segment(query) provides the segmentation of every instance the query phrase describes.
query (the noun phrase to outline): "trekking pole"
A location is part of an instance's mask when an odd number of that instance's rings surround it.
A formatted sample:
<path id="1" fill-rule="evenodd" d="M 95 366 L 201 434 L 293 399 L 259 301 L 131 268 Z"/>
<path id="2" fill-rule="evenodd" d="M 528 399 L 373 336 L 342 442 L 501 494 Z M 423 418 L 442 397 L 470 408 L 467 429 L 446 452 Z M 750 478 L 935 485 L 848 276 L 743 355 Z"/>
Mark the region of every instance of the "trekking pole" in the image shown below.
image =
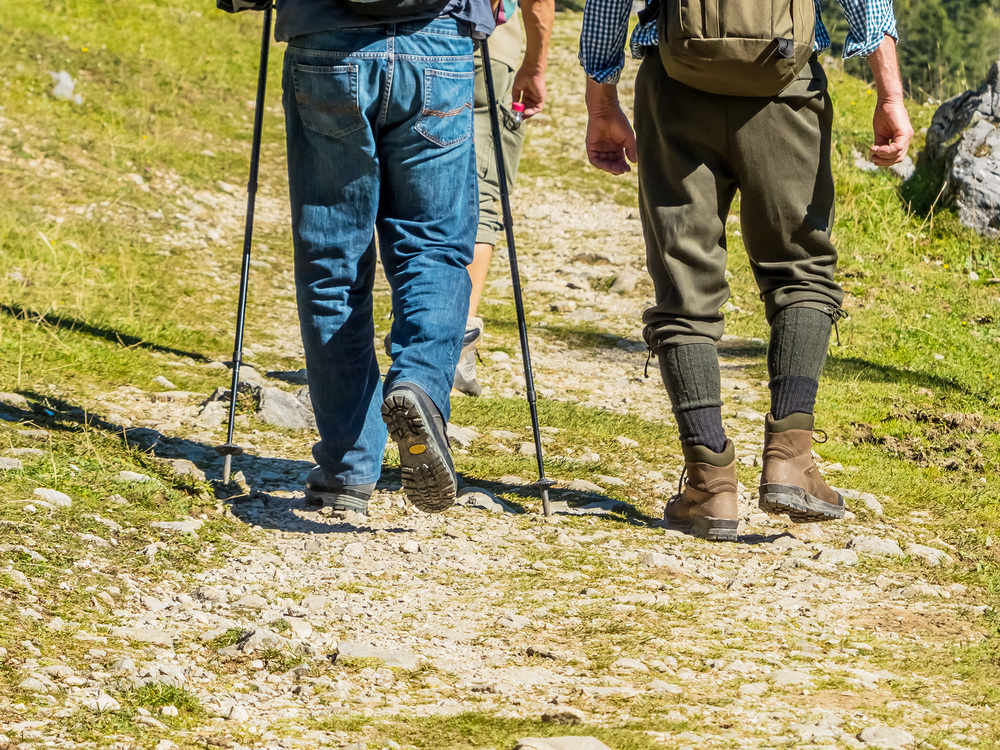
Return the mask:
<path id="1" fill-rule="evenodd" d="M 537 402 L 533 379 L 522 294 L 517 261 L 508 187 L 495 89 L 487 40 L 481 42 L 482 59 L 485 77 L 488 106 L 499 186 L 502 211 L 515 304 L 523 365 L 526 383 L 526 394 L 530 412 L 539 476 L 537 484 L 540 492 L 544 516 L 551 516 L 548 489 L 556 483 L 545 476 L 541 438 L 537 410 Z"/>
<path id="2" fill-rule="evenodd" d="M 246 311 L 253 226 L 261 141 L 272 14 L 272 5 L 264 9 L 264 14 L 251 152 L 250 171 L 247 188 L 248 193 L 238 307 L 235 337 L 227 439 L 225 444 L 216 447 L 216 451 L 225 457 L 223 484 L 229 484 L 233 456 L 242 454 L 244 450 L 233 442 L 240 368 L 241 364 L 245 318 Z"/>

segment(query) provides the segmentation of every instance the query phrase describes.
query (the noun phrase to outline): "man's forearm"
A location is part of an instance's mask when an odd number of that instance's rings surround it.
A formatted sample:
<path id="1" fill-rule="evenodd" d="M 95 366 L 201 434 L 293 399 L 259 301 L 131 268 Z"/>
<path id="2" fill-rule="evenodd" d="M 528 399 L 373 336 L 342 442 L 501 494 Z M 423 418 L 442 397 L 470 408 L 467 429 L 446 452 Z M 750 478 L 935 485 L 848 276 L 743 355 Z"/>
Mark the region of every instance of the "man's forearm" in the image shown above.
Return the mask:
<path id="1" fill-rule="evenodd" d="M 524 24 L 526 40 L 526 50 L 522 66 L 523 70 L 535 73 L 544 73 L 547 66 L 547 60 L 555 12 L 555 0 L 522 0 L 521 7 Z"/>
<path id="2" fill-rule="evenodd" d="M 878 98 L 883 101 L 901 102 L 903 98 L 903 89 L 896 50 L 896 43 L 892 36 L 886 35 L 877 49 L 867 58 L 874 77 Z"/>

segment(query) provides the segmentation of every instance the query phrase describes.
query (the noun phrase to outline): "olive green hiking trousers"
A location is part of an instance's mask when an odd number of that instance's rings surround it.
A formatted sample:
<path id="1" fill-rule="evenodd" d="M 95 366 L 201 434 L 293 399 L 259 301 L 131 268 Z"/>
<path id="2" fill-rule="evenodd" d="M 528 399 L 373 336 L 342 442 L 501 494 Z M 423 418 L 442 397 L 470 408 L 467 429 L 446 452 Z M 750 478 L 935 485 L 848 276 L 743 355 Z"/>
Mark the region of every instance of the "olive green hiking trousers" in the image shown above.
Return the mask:
<path id="1" fill-rule="evenodd" d="M 634 119 L 638 150 L 639 204 L 647 251 L 647 267 L 654 284 L 656 305 L 644 311 L 645 339 L 654 352 L 662 346 L 717 342 L 725 331 L 721 308 L 731 296 L 726 279 L 726 219 L 738 188 L 741 196 L 740 217 L 743 238 L 769 323 L 784 307 L 803 305 L 836 314 L 844 295 L 834 278 L 837 255 L 830 238 L 834 212 L 834 190 L 830 159 L 832 111 L 825 72 L 814 56 L 795 81 L 774 98 L 722 96 L 703 92 L 670 79 L 655 51 L 644 58 L 636 77 Z"/>

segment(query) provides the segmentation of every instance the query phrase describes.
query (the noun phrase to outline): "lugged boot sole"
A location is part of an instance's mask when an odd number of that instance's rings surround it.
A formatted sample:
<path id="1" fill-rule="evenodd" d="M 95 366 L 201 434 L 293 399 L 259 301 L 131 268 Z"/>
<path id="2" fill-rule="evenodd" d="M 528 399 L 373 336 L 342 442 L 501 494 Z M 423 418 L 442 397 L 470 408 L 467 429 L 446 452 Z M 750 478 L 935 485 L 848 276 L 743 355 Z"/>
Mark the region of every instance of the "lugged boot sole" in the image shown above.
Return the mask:
<path id="1" fill-rule="evenodd" d="M 739 520 L 708 517 L 696 517 L 691 517 L 691 531 L 700 538 L 715 542 L 737 542 Z"/>
<path id="2" fill-rule="evenodd" d="M 805 492 L 801 487 L 777 484 L 760 485 L 760 498 L 757 507 L 766 512 L 772 514 L 787 514 L 793 522 L 800 523 L 819 522 L 844 518 L 846 508 L 843 497 L 838 492 L 838 505 L 834 506 Z"/>
<path id="3" fill-rule="evenodd" d="M 457 491 L 457 480 L 429 427 L 431 416 L 425 414 L 416 402 L 405 393 L 392 393 L 385 399 L 381 411 L 390 436 L 399 449 L 403 490 L 412 504 L 425 513 L 442 513 L 453 505 Z"/>

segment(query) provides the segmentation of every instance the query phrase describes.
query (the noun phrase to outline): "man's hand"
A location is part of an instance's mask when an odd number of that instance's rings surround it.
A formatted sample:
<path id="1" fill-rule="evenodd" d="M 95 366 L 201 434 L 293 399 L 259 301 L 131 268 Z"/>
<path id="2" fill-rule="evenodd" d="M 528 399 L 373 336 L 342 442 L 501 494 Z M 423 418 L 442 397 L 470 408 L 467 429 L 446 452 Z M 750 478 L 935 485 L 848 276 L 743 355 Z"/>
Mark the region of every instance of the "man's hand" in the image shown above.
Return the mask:
<path id="1" fill-rule="evenodd" d="M 874 143 L 870 151 L 872 160 L 877 166 L 888 167 L 901 162 L 905 158 L 908 147 L 913 135 L 913 130 L 903 100 L 903 89 L 897 60 L 895 40 L 890 36 L 886 35 L 878 47 L 868 60 L 875 79 L 878 99 L 873 117 Z"/>
<path id="2" fill-rule="evenodd" d="M 601 85 L 588 78 L 586 92 L 586 102 L 589 116 L 586 134 L 586 146 L 588 158 L 591 164 L 614 175 L 618 175 L 631 171 L 631 167 L 628 162 L 636 163 L 637 158 L 634 132 L 617 99 L 617 88 L 613 85 Z"/>
<path id="3" fill-rule="evenodd" d="M 906 155 L 909 144 L 913 136 L 913 130 L 905 107 L 901 101 L 884 101 L 880 99 L 876 105 L 873 121 L 874 137 L 874 144 L 871 149 L 872 162 L 881 167 L 888 167 L 902 162 Z"/>
<path id="4" fill-rule="evenodd" d="M 512 92 L 514 102 L 521 102 L 526 106 L 522 116 L 527 118 L 541 112 L 546 98 L 546 83 L 544 70 L 536 72 L 527 69 L 527 65 L 522 65 L 515 75 Z"/>

